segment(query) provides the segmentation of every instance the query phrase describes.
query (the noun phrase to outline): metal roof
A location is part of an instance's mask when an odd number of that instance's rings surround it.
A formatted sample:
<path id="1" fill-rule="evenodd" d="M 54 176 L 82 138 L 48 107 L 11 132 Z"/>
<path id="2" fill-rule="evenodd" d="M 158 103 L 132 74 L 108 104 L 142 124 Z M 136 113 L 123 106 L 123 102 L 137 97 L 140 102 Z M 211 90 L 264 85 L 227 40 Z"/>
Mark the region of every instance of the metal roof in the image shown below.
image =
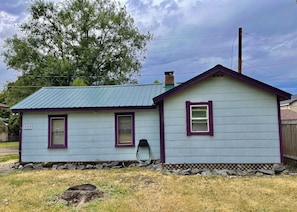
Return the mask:
<path id="1" fill-rule="evenodd" d="M 150 107 L 154 105 L 153 100 L 154 97 L 159 95 L 164 92 L 164 84 L 134 85 L 132 85 L 91 86 L 78 86 L 56 87 L 44 87 L 39 90 L 15 105 L 11 109 L 14 111 L 45 109 L 58 109 L 93 108 L 102 108 L 125 107 Z"/>

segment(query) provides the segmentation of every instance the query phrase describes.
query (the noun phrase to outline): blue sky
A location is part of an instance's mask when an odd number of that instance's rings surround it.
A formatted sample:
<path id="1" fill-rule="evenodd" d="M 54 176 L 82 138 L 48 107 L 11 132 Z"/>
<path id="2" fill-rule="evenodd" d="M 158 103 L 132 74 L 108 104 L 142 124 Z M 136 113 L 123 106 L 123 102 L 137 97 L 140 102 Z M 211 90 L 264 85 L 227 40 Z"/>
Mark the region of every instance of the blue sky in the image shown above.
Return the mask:
<path id="1" fill-rule="evenodd" d="M 295 0 L 199 0 L 120 0 L 126 7 L 128 11 L 133 17 L 137 25 L 142 32 L 150 31 L 154 36 L 154 40 L 150 42 L 146 54 L 147 58 L 143 64 L 139 83 L 151 83 L 155 80 L 164 81 L 164 71 L 174 71 L 176 82 L 183 82 L 219 64 L 237 71 L 238 45 L 238 28 L 243 27 L 242 48 L 242 55 L 243 59 L 242 70 L 244 74 L 293 94 L 297 94 L 297 4 Z M 26 12 L 26 1 L 14 0 L 0 0 L 0 52 L 3 52 L 3 40 L 17 33 L 17 24 L 23 22 L 28 14 Z M 7 70 L 3 61 L 3 57 L 0 57 L 0 90 L 7 81 L 12 81 L 16 79 L 17 73 L 12 70 Z"/>

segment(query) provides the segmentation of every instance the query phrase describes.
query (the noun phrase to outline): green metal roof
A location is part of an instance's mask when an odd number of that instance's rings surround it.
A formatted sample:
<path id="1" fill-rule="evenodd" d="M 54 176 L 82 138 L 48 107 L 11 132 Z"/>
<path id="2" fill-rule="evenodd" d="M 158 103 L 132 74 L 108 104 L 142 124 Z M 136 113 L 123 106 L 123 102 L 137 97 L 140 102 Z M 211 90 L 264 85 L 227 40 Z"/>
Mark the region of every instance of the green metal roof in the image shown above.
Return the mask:
<path id="1" fill-rule="evenodd" d="M 15 105 L 11 109 L 14 111 L 28 110 L 45 109 L 64 109 L 87 108 L 101 108 L 124 107 L 145 107 L 154 105 L 153 98 L 164 92 L 164 84 L 150 84 L 148 85 L 123 85 L 101 86 L 78 86 L 56 87 L 44 87 L 39 90 Z"/>

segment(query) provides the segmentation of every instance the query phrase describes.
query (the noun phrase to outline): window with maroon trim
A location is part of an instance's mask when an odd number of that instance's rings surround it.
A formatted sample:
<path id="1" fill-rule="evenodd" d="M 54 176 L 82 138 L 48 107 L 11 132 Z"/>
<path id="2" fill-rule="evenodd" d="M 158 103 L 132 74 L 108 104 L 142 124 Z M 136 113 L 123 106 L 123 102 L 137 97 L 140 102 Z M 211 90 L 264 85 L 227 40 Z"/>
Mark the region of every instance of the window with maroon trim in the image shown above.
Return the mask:
<path id="1" fill-rule="evenodd" d="M 135 145 L 135 140 L 134 113 L 116 113 L 115 116 L 115 146 L 118 147 L 134 147 Z"/>
<path id="2" fill-rule="evenodd" d="M 49 115 L 48 120 L 48 126 L 49 124 L 48 131 L 48 148 L 67 148 L 67 115 Z"/>
<path id="3" fill-rule="evenodd" d="M 208 135 L 213 136 L 213 116 L 212 105 L 212 101 L 204 102 L 193 102 L 187 101 L 186 104 L 187 124 L 187 136 L 196 135 Z"/>

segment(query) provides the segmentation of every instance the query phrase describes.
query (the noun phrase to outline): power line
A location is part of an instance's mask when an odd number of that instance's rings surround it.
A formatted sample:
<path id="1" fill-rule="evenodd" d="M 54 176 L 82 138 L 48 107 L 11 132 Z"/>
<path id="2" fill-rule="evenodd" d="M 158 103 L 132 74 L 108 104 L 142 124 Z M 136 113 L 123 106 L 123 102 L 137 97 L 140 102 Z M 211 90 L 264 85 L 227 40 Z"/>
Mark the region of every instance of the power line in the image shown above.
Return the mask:
<path id="1" fill-rule="evenodd" d="M 277 75 L 263 68 L 256 68 L 259 69 L 268 73 L 272 75 L 270 76 L 265 76 L 271 79 L 273 78 L 274 81 L 282 81 L 295 80 L 297 79 L 297 75 L 296 77 L 289 77 L 283 78 L 279 78 L 279 75 Z M 255 66 L 252 64 L 248 62 L 244 61 L 244 62 L 249 64 L 251 66 L 249 67 L 245 67 L 248 68 L 259 67 L 255 65 Z M 278 78 L 275 78 L 276 77 Z"/>
<path id="2" fill-rule="evenodd" d="M 232 48 L 231 59 L 231 70 L 233 66 L 233 55 L 234 47 L 234 43 L 237 37 L 237 35 L 236 35 L 233 40 L 232 44 Z"/>
<path id="3" fill-rule="evenodd" d="M 297 61 L 291 61 L 287 62 L 283 62 L 271 64 L 256 65 L 253 65 L 249 67 L 244 67 L 247 68 L 255 68 L 264 67 L 279 66 L 284 65 L 297 64 Z"/>
<path id="4" fill-rule="evenodd" d="M 248 64 L 250 66 L 245 66 L 245 69 L 257 68 L 268 67 L 279 66 L 284 65 L 297 64 L 297 61 L 295 60 L 284 61 L 282 62 L 270 64 L 265 64 L 261 65 L 257 64 L 254 64 L 245 60 L 243 62 Z M 87 77 L 84 75 L 57 75 L 45 76 L 39 75 L 35 76 L 31 74 L 26 74 L 25 76 L 37 78 L 66 78 L 83 77 Z M 181 75 L 185 75 L 195 73 L 197 73 L 197 71 L 185 71 L 181 72 L 177 72 L 174 74 Z M 151 74 L 145 73 L 141 74 L 141 76 L 157 76 L 165 74 L 162 72 L 160 73 L 155 73 Z M 23 76 L 16 73 L 17 74 L 7 74 L 4 76 L 14 76 L 12 77 L 19 76 Z M 88 77 L 98 77 L 95 75 L 91 76 Z M 268 72 L 267 70 L 263 69 L 264 71 Z M 270 71 L 269 73 L 271 73 Z"/>
<path id="5" fill-rule="evenodd" d="M 286 61 L 275 63 L 269 64 L 255 65 L 245 60 L 246 61 L 242 61 L 250 66 L 244 67 L 246 69 L 256 68 L 259 69 L 268 73 L 274 77 L 279 77 L 279 74 L 276 74 L 269 71 L 264 68 L 267 67 L 272 67 L 285 65 L 296 64 L 297 62 L 295 59 L 293 60 Z M 263 39 L 257 36 L 247 32 L 244 32 L 244 34 L 249 36 L 259 41 L 266 43 L 268 43 L 268 40 Z M 281 42 L 280 43 L 272 45 L 269 42 L 270 49 L 268 49 L 271 53 L 276 48 L 284 49 L 282 48 L 284 47 L 279 45 L 284 44 L 285 43 Z M 288 77 L 285 79 L 277 78 L 279 79 L 274 79 L 274 81 L 280 80 L 284 80 L 297 79 L 297 77 Z M 231 50 L 233 51 L 233 49 Z M 233 52 L 231 53 L 233 54 Z"/>
<path id="6" fill-rule="evenodd" d="M 256 36 L 246 32 L 244 32 L 244 34 L 252 37 L 260 41 L 265 42 L 266 42 L 266 41 Z"/>
<path id="7" fill-rule="evenodd" d="M 285 44 L 282 40 L 282 42 L 274 43 L 272 46 L 268 39 L 264 39 L 260 38 L 259 37 L 249 33 L 245 32 L 244 34 L 249 36 L 264 43 L 269 44 L 269 45 L 271 49 L 269 51 L 271 52 L 276 50 L 273 49 L 277 49 L 276 48 L 285 50 L 286 49 L 287 51 L 287 48 L 283 48 L 285 47 L 280 45 Z M 287 39 L 286 41 L 288 41 Z"/>
<path id="8" fill-rule="evenodd" d="M 250 65 L 250 67 L 245 67 L 247 68 L 251 68 L 258 67 L 258 69 L 260 69 L 271 74 L 274 74 L 272 73 L 271 72 L 266 70 L 263 68 L 260 67 L 262 66 L 256 66 L 250 63 L 251 62 L 243 61 L 246 63 Z"/>

